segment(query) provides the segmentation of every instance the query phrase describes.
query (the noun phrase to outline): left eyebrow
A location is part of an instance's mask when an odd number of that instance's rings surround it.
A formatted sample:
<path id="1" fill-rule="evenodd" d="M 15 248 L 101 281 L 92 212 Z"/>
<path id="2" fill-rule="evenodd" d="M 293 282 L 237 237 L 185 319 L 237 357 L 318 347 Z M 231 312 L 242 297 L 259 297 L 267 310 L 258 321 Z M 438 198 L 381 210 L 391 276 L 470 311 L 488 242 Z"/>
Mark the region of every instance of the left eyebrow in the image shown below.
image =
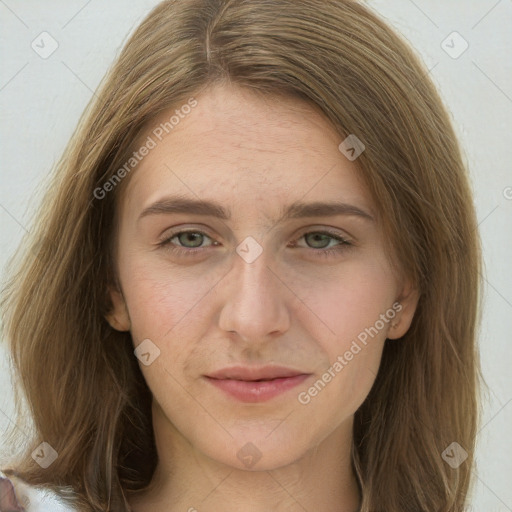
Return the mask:
<path id="1" fill-rule="evenodd" d="M 149 215 L 181 213 L 193 214 L 214 217 L 224 220 L 231 220 L 231 215 L 230 211 L 220 204 L 212 201 L 192 199 L 181 196 L 175 196 L 173 197 L 166 197 L 152 204 L 143 210 L 139 217 L 139 220 L 144 217 Z M 329 217 L 341 215 L 358 217 L 365 220 L 373 222 L 375 221 L 374 217 L 368 212 L 354 205 L 340 202 L 315 202 L 309 203 L 295 202 L 282 210 L 276 224 L 287 220 L 304 218 L 309 217 Z"/>
<path id="2" fill-rule="evenodd" d="M 307 217 L 327 217 L 340 215 L 351 216 L 356 216 L 368 221 L 375 221 L 374 217 L 368 212 L 354 205 L 338 202 L 319 202 L 305 203 L 297 202 L 292 204 L 284 210 L 278 222 L 282 222 L 283 220 L 304 218 Z"/>

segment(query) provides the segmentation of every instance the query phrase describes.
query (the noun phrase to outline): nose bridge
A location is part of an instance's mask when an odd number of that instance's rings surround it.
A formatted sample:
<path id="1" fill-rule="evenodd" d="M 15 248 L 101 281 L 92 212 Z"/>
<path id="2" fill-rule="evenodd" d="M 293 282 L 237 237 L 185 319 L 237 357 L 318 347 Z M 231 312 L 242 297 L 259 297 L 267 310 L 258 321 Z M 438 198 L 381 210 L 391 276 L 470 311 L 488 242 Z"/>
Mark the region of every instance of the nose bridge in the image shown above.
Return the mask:
<path id="1" fill-rule="evenodd" d="M 254 252 L 256 248 L 250 246 L 250 240 L 248 247 L 241 243 L 234 258 L 233 265 L 227 278 L 231 284 L 223 302 L 219 322 L 221 328 L 226 331 L 235 332 L 247 340 L 259 340 L 272 333 L 287 330 L 289 322 L 284 288 L 269 267 L 270 260 L 261 248 L 258 255 Z M 246 256 L 252 252 L 251 257 Z"/>
<path id="2" fill-rule="evenodd" d="M 268 296 L 272 285 L 271 281 L 273 276 L 268 267 L 268 259 L 263 256 L 259 256 L 255 261 L 247 262 L 240 257 L 241 261 L 235 261 L 234 272 L 240 293 L 241 299 L 252 301 L 253 298 L 259 298 L 261 295 Z"/>

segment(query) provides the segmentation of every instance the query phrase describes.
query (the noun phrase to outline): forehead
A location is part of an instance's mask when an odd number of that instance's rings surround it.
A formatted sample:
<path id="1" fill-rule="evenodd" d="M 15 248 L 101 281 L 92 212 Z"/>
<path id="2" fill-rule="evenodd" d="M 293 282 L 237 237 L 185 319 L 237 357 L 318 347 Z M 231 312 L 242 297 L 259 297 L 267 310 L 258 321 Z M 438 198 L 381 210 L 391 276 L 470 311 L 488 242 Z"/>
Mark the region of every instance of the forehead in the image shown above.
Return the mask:
<path id="1" fill-rule="evenodd" d="M 140 211 L 144 206 L 165 194 L 174 193 L 202 199 L 213 199 L 228 205 L 230 209 L 259 211 L 268 217 L 277 216 L 282 205 L 301 200 L 341 200 L 354 203 L 371 211 L 371 201 L 354 162 L 348 161 L 338 148 L 342 139 L 325 117 L 306 103 L 291 97 L 262 97 L 237 87 L 224 85 L 211 88 L 194 98 L 198 104 L 192 109 L 183 109 L 178 117 L 180 106 L 164 111 L 148 125 L 134 145 L 135 149 L 151 136 L 154 146 L 133 171 L 124 193 L 124 202 L 129 211 Z M 172 129 L 169 122 L 174 114 Z"/>

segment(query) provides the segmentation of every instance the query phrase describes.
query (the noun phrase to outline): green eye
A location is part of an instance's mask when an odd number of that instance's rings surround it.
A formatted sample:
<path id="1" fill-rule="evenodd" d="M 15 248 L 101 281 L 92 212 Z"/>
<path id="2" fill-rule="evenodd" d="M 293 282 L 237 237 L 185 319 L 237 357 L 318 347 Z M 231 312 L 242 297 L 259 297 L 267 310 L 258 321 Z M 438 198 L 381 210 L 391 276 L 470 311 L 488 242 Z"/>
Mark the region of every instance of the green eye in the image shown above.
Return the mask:
<path id="1" fill-rule="evenodd" d="M 159 245 L 176 254 L 181 254 L 194 253 L 218 244 L 212 241 L 211 237 L 200 231 L 194 230 L 188 231 L 179 231 L 169 236 L 160 242 Z"/>
<path id="2" fill-rule="evenodd" d="M 313 232 L 311 233 L 307 233 L 304 237 L 305 241 L 310 247 L 318 249 L 322 249 L 328 247 L 331 241 L 336 239 L 329 235 L 323 233 Z"/>
<path id="3" fill-rule="evenodd" d="M 203 242 L 205 237 L 202 233 L 196 232 L 183 232 L 176 235 L 175 236 L 178 240 L 181 246 L 186 247 L 193 248 L 200 247 Z"/>

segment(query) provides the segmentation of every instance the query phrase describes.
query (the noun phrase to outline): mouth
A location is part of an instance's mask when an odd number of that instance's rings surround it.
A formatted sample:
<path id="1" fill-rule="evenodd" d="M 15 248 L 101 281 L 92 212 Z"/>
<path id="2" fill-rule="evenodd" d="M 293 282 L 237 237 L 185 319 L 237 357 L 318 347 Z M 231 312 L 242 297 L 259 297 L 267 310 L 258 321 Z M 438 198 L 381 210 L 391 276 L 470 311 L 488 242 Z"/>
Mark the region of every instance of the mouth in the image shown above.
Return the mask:
<path id="1" fill-rule="evenodd" d="M 211 384 L 222 391 L 229 396 L 243 402 L 253 403 L 266 401 L 276 397 L 297 386 L 312 374 L 289 368 L 273 366 L 258 367 L 236 366 L 237 367 L 226 368 L 212 373 L 205 376 L 205 379 Z"/>

